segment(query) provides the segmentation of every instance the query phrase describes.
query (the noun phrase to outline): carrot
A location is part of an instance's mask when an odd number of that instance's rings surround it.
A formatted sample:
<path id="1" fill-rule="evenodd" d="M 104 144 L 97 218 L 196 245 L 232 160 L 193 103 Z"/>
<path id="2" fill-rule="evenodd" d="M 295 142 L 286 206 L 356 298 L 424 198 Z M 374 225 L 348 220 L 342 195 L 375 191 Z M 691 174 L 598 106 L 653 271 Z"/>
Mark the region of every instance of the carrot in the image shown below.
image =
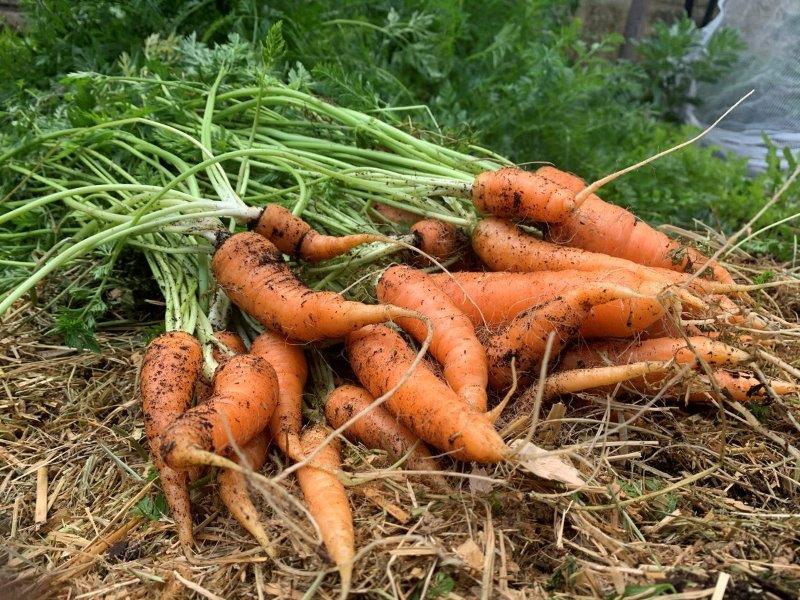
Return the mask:
<path id="1" fill-rule="evenodd" d="M 275 551 L 266 532 L 261 524 L 258 512 L 249 496 L 246 475 L 229 469 L 221 469 L 217 479 L 220 498 L 233 516 L 258 542 L 267 552 L 271 556 L 275 556 Z M 266 461 L 269 444 L 269 435 L 265 431 L 253 437 L 241 450 L 242 457 L 235 453 L 231 458 L 235 463 L 244 465 L 254 471 L 260 470 Z"/>
<path id="2" fill-rule="evenodd" d="M 658 338 L 645 340 L 634 343 L 621 340 L 595 343 L 575 348 L 564 354 L 561 361 L 562 368 L 582 368 L 610 364 L 615 365 L 643 361 L 663 361 L 674 360 L 679 364 L 695 365 L 699 358 L 710 365 L 735 365 L 749 360 L 750 356 L 747 352 L 705 336 L 692 336 L 685 340 L 680 338 Z"/>
<path id="3" fill-rule="evenodd" d="M 140 382 L 145 428 L 154 464 L 160 475 L 162 488 L 178 531 L 179 540 L 185 548 L 192 544 L 192 525 L 187 473 L 174 470 L 163 461 L 161 454 L 166 432 L 173 422 L 181 416 L 191 404 L 195 383 L 199 376 L 202 362 L 202 350 L 198 341 L 190 334 L 180 331 L 171 331 L 158 336 L 149 345 L 145 353 L 140 376 Z"/>
<path id="4" fill-rule="evenodd" d="M 253 355 L 238 355 L 231 358 L 215 375 L 213 385 L 213 395 L 208 401 L 187 411 L 173 422 L 164 434 L 161 449 L 162 458 L 171 468 L 184 469 L 195 465 L 210 464 L 203 455 L 211 451 L 221 454 L 227 454 L 233 444 L 243 446 L 267 427 L 278 400 L 277 377 L 273 368 L 261 358 Z"/>
<path id="5" fill-rule="evenodd" d="M 385 271 L 377 286 L 377 298 L 382 302 L 404 307 L 429 317 L 433 330 L 430 352 L 442 366 L 444 378 L 463 401 L 480 412 L 486 412 L 487 398 L 488 367 L 486 353 L 476 335 L 473 325 L 465 314 L 456 308 L 446 295 L 426 273 L 407 266 L 395 266 Z M 421 343 L 427 336 L 427 326 L 419 319 L 402 318 L 397 320 L 398 324 Z"/>
<path id="6" fill-rule="evenodd" d="M 335 474 L 341 465 L 338 443 L 334 440 L 320 451 L 308 465 L 301 468 L 297 471 L 298 480 L 310 512 L 318 525 L 327 551 L 340 572 L 342 591 L 342 597 L 346 597 L 350 587 L 352 578 L 353 561 L 355 556 L 355 538 L 352 513 L 347 495 L 344 487 Z M 303 451 L 308 454 L 314 451 L 326 437 L 328 432 L 324 427 L 318 425 L 303 432 L 301 440 Z"/>
<path id="7" fill-rule="evenodd" d="M 286 456 L 297 461 L 302 460 L 303 455 L 300 443 L 300 433 L 302 417 L 302 397 L 307 377 L 307 363 L 302 347 L 288 341 L 283 337 L 271 332 L 264 332 L 252 342 L 250 353 L 266 360 L 276 371 L 279 393 L 277 405 L 271 417 L 269 428 L 272 438 Z"/>
<path id="8" fill-rule="evenodd" d="M 394 461 L 407 456 L 404 466 L 411 470 L 430 471 L 441 471 L 441 467 L 418 437 L 403 425 L 382 406 L 377 406 L 363 416 L 342 433 L 351 440 L 362 442 L 367 448 L 385 450 Z M 325 413 L 328 423 L 334 428 L 338 429 L 352 417 L 368 407 L 375 399 L 363 388 L 352 385 L 342 385 L 331 392 L 325 402 Z M 438 487 L 446 488 L 443 478 L 436 475 L 435 482 Z"/>
<path id="9" fill-rule="evenodd" d="M 212 351 L 212 356 L 219 366 L 222 366 L 232 355 L 246 353 L 247 349 L 244 343 L 239 335 L 233 332 L 224 330 L 214 332 L 213 336 L 229 351 L 228 355 L 215 346 Z M 196 395 L 198 405 L 208 400 L 212 393 L 212 386 L 199 379 L 198 380 Z"/>
<path id="10" fill-rule="evenodd" d="M 543 176 L 513 167 L 507 167 L 494 171 L 483 172 L 476 177 L 472 186 L 472 202 L 479 211 L 491 213 L 496 216 L 530 220 L 534 222 L 559 222 L 565 219 L 575 207 L 575 193 L 550 181 Z"/>
<path id="11" fill-rule="evenodd" d="M 316 262 L 331 259 L 347 252 L 360 245 L 377 241 L 385 241 L 387 237 L 377 234 L 357 234 L 338 237 L 321 234 L 313 229 L 309 224 L 294 215 L 287 209 L 277 204 L 268 204 L 253 227 L 254 231 L 272 242 L 282 253 L 297 257 L 310 262 Z"/>
<path id="12" fill-rule="evenodd" d="M 427 254 L 440 261 L 445 261 L 460 255 L 468 244 L 468 237 L 463 231 L 452 224 L 436 219 L 424 219 L 417 222 L 411 226 L 411 231 L 414 235 L 415 241 L 415 246 Z"/>
<path id="13" fill-rule="evenodd" d="M 651 374 L 665 372 L 668 363 L 652 361 L 602 367 L 582 368 L 563 371 L 549 375 L 546 380 L 543 397 L 549 399 L 560 395 L 598 388 L 603 388 Z"/>
<path id="14" fill-rule="evenodd" d="M 388 305 L 369 305 L 345 300 L 338 294 L 331 292 L 314 292 L 299 281 L 282 259 L 280 251 L 270 242 L 258 234 L 247 232 L 230 236 L 217 250 L 212 261 L 212 269 L 218 282 L 234 304 L 251 315 L 269 329 L 282 333 L 287 338 L 302 341 L 310 341 L 331 338 L 339 338 L 367 324 L 385 322 L 401 316 L 414 316 L 408 310 Z"/>
<path id="15" fill-rule="evenodd" d="M 769 398 L 769 394 L 764 384 L 752 374 L 744 371 L 718 369 L 712 372 L 713 379 L 725 397 L 731 400 L 742 402 L 752 402 Z M 800 392 L 800 386 L 786 381 L 772 379 L 768 379 L 767 382 L 775 395 L 780 396 Z M 708 391 L 692 391 L 689 399 L 696 400 L 710 399 L 712 393 Z"/>
<path id="16" fill-rule="evenodd" d="M 708 262 L 708 258 L 695 249 L 681 244 L 639 219 L 628 210 L 604 201 L 595 194 L 590 194 L 582 204 L 563 219 L 548 226 L 548 238 L 553 242 L 626 259 L 645 265 L 689 273 Z M 586 187 L 585 182 L 578 177 L 549 166 L 536 170 L 537 174 L 576 194 Z M 725 283 L 735 283 L 727 271 L 715 262 L 709 269 L 716 280 Z"/>
<path id="17" fill-rule="evenodd" d="M 390 222 L 401 225 L 410 225 L 418 221 L 422 218 L 420 215 L 386 204 L 377 202 L 372 205 L 373 209 Z"/>
<path id="18" fill-rule="evenodd" d="M 458 460 L 492 463 L 501 461 L 509 450 L 482 412 L 476 411 L 461 401 L 456 394 L 423 363 L 385 403 L 386 407 L 399 421 L 420 438 L 442 451 L 449 452 Z M 384 326 L 375 325 L 365 327 L 349 335 L 346 340 L 348 355 L 353 369 L 362 385 L 376 398 L 392 390 L 410 368 L 415 356 L 399 334 Z"/>
<path id="19" fill-rule="evenodd" d="M 432 279 L 458 309 L 468 316 L 473 324 L 494 327 L 507 324 L 520 313 L 570 290 L 594 283 L 605 282 L 623 285 L 644 294 L 655 295 L 666 286 L 644 280 L 638 275 L 626 270 L 598 271 L 593 272 L 568 270 L 524 273 L 490 272 L 481 273 L 469 272 L 443 273 L 431 275 Z M 611 302 L 593 307 L 580 329 L 583 338 L 628 337 L 642 331 L 656 323 L 665 314 L 665 308 L 659 300 L 652 298 L 630 298 Z"/>
<path id="20" fill-rule="evenodd" d="M 636 292 L 628 288 L 612 284 L 595 283 L 566 293 L 528 310 L 517 317 L 508 325 L 490 334 L 486 343 L 489 366 L 489 382 L 495 388 L 505 388 L 512 384 L 512 359 L 516 359 L 516 366 L 520 380 L 525 381 L 534 375 L 535 369 L 544 354 L 550 334 L 555 333 L 552 351 L 555 356 L 565 344 L 576 336 L 582 324 L 593 306 L 615 300 L 635 296 Z"/>

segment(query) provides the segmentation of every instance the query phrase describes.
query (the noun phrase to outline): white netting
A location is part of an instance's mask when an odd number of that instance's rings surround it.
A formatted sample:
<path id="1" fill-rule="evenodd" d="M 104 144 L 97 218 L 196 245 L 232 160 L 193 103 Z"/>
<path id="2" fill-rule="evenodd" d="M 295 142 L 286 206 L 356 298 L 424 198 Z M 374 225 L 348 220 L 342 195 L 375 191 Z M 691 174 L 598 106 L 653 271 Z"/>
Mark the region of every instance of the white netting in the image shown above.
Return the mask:
<path id="1" fill-rule="evenodd" d="M 723 80 L 715 84 L 702 84 L 697 87 L 698 97 L 702 99 L 702 105 L 689 111 L 688 120 L 697 125 L 707 125 L 749 90 L 755 89 L 756 93 L 709 134 L 710 141 L 748 157 L 750 169 L 764 170 L 767 148 L 762 138 L 762 133 L 767 135 L 780 149 L 787 146 L 796 152 L 800 149 L 800 0 L 720 0 L 720 14 L 703 31 L 704 41 L 709 40 L 716 30 L 723 26 L 737 29 L 747 47 L 735 69 Z"/>

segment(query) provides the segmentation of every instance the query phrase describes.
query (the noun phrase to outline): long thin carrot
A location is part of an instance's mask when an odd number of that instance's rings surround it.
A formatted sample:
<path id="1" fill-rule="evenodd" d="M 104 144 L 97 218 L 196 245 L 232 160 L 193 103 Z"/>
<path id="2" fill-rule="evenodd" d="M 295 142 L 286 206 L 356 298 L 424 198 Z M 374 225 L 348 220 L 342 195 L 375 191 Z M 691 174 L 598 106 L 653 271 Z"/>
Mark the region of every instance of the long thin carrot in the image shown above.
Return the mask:
<path id="1" fill-rule="evenodd" d="M 271 557 L 276 555 L 275 549 L 270 540 L 260 521 L 259 514 L 249 495 L 246 476 L 239 472 L 228 469 L 221 469 L 218 476 L 218 492 L 221 499 L 232 515 L 256 540 L 267 552 Z M 265 431 L 254 437 L 245 445 L 241 449 L 242 458 L 236 452 L 230 457 L 234 462 L 256 471 L 260 470 L 266 461 L 269 444 L 269 434 Z"/>
<path id="2" fill-rule="evenodd" d="M 606 202 L 594 194 L 590 194 L 583 203 L 565 218 L 548 226 L 548 238 L 553 242 L 626 259 L 645 265 L 689 273 L 706 263 L 708 259 L 694 248 L 683 245 L 650 226 L 624 208 Z M 575 193 L 579 192 L 587 186 L 579 177 L 546 165 L 537 170 L 537 174 Z M 722 267 L 715 263 L 710 267 L 716 280 L 725 283 L 734 283 L 733 277 Z"/>
<path id="3" fill-rule="evenodd" d="M 513 167 L 508 167 L 493 171 L 483 172 L 476 177 L 472 186 L 472 202 L 479 211 L 489 213 L 495 216 L 529 220 L 535 222 L 558 222 L 564 220 L 575 207 L 575 193 L 537 174 Z"/>
<path id="4" fill-rule="evenodd" d="M 555 333 L 553 353 L 557 354 L 566 343 L 575 337 L 593 306 L 614 300 L 636 296 L 636 292 L 623 286 L 595 283 L 566 293 L 528 310 L 517 317 L 508 325 L 491 334 L 486 343 L 489 366 L 489 383 L 496 388 L 506 388 L 513 382 L 512 360 L 516 358 L 516 367 L 522 382 L 533 376 L 546 348 L 551 333 Z"/>
<path id="5" fill-rule="evenodd" d="M 232 445 L 243 446 L 267 427 L 278 400 L 277 377 L 273 368 L 260 357 L 249 355 L 238 355 L 233 357 L 216 373 L 213 384 L 213 395 L 208 401 L 187 411 L 172 423 L 163 435 L 161 449 L 162 458 L 172 468 L 183 469 L 196 465 L 208 463 L 202 454 L 211 451 L 221 454 L 227 453 Z"/>
<path id="6" fill-rule="evenodd" d="M 344 435 L 354 441 L 359 441 L 369 448 L 385 450 L 394 461 L 406 456 L 405 464 L 406 469 L 433 472 L 440 471 L 441 467 L 418 437 L 402 424 L 384 406 L 376 406 L 344 431 Z M 331 392 L 325 402 L 325 413 L 328 423 L 335 428 L 339 428 L 352 417 L 368 407 L 375 399 L 362 387 L 351 385 L 342 385 Z M 429 475 L 439 488 L 447 487 L 442 477 Z"/>
<path id="7" fill-rule="evenodd" d="M 307 377 L 307 363 L 302 346 L 287 340 L 283 337 L 272 332 L 265 332 L 254 340 L 249 353 L 261 357 L 272 365 L 277 375 L 279 394 L 277 405 L 271 417 L 269 427 L 271 438 L 286 455 L 293 460 L 302 460 L 303 456 L 300 440 L 300 433 L 302 421 L 302 397 Z"/>
<path id="8" fill-rule="evenodd" d="M 545 271 L 526 273 L 488 272 L 459 272 L 434 274 L 430 276 L 456 307 L 469 317 L 474 326 L 484 325 L 494 327 L 507 324 L 520 313 L 568 291 L 599 282 L 613 283 L 625 286 L 643 294 L 654 295 L 665 289 L 664 285 L 648 281 L 633 272 L 618 269 L 609 271 Z M 658 321 L 665 314 L 665 308 L 659 300 L 654 298 L 631 298 L 611 302 L 593 307 L 580 329 L 581 336 L 587 338 L 628 337 L 644 330 Z"/>
<path id="9" fill-rule="evenodd" d="M 246 232 L 230 236 L 217 250 L 212 261 L 213 272 L 218 282 L 234 304 L 254 317 L 266 327 L 284 334 L 287 338 L 302 341 L 311 341 L 329 338 L 339 338 L 365 325 L 389 321 L 401 316 L 414 316 L 410 311 L 389 305 L 369 305 L 345 300 L 338 294 L 331 292 L 314 292 L 297 279 L 283 260 L 280 251 L 270 242 L 258 234 Z"/>
<path id="10" fill-rule="evenodd" d="M 180 331 L 172 331 L 161 335 L 152 341 L 145 352 L 140 378 L 145 428 L 154 464 L 159 472 L 163 491 L 176 525 L 180 542 L 185 548 L 192 544 L 192 523 L 187 473 L 171 469 L 162 459 L 161 453 L 167 429 L 190 407 L 196 381 L 199 377 L 202 360 L 202 350 L 198 341 L 190 334 Z"/>
<path id="11" fill-rule="evenodd" d="M 378 298 L 382 302 L 404 307 L 429 317 L 433 330 L 430 352 L 442 366 L 445 379 L 459 396 L 470 406 L 481 412 L 485 412 L 487 407 L 488 363 L 485 350 L 476 335 L 474 327 L 467 316 L 456 307 L 430 277 L 423 272 L 404 265 L 388 268 L 380 278 L 376 289 Z M 427 337 L 427 329 L 424 323 L 418 319 L 401 318 L 396 322 L 420 343 Z"/>
<path id="12" fill-rule="evenodd" d="M 296 472 L 308 508 L 318 525 L 327 551 L 340 572 L 342 591 L 341 596 L 345 598 L 351 586 L 353 565 L 355 554 L 355 538 L 352 513 L 345 488 L 334 473 L 340 469 L 341 463 L 338 445 L 335 440 L 320 451 L 308 465 L 304 466 Z M 308 454 L 317 449 L 329 432 L 322 426 L 315 426 L 303 432 L 301 439 L 303 451 Z"/>
<path id="13" fill-rule="evenodd" d="M 330 259 L 346 253 L 360 245 L 377 241 L 386 241 L 386 236 L 368 233 L 339 236 L 333 236 L 321 234 L 313 229 L 308 223 L 295 216 L 287 209 L 277 204 L 268 204 L 252 229 L 269 240 L 282 252 L 310 262 L 316 262 Z"/>
<path id="14" fill-rule="evenodd" d="M 493 463 L 501 461 L 508 454 L 508 449 L 484 414 L 469 407 L 423 363 L 413 373 L 394 395 L 385 402 L 386 407 L 401 423 L 426 442 L 460 460 Z M 386 326 L 374 325 L 363 328 L 347 336 L 347 350 L 353 370 L 364 387 L 376 398 L 391 390 L 401 379 L 413 362 L 415 355 L 401 337 Z"/>

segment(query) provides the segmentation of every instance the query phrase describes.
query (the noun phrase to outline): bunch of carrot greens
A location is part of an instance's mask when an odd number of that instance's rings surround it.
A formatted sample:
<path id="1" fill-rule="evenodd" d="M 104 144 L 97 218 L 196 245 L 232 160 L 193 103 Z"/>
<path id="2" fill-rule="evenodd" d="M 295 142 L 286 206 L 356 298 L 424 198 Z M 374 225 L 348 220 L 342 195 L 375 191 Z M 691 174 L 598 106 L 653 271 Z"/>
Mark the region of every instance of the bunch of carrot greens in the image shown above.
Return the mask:
<path id="1" fill-rule="evenodd" d="M 0 298 L 0 315 L 19 306 L 47 277 L 90 255 L 112 264 L 124 247 L 142 253 L 165 299 L 165 331 L 148 346 L 141 372 L 143 411 L 152 454 L 183 547 L 193 545 L 189 485 L 207 467 L 219 467 L 219 493 L 235 517 L 272 556 L 278 554 L 247 491 L 246 476 L 261 468 L 273 444 L 293 463 L 278 478 L 296 473 L 309 511 L 348 591 L 356 554 L 352 518 L 336 439 L 339 434 L 390 453 L 431 488 L 446 488 L 451 461 L 522 464 L 536 473 L 530 439 L 504 440 L 494 425 L 524 387 L 540 402 L 585 389 L 613 389 L 704 402 L 726 399 L 756 401 L 798 391 L 795 385 L 737 369 L 752 360 L 772 322 L 754 310 L 746 286 L 738 285 L 725 266 L 653 229 L 626 210 L 603 202 L 581 179 L 550 166 L 527 172 L 480 148 L 457 152 L 435 133 L 407 131 L 382 117 L 329 104 L 309 91 L 262 76 L 231 76 L 226 66 L 210 85 L 148 74 L 114 77 L 85 73 L 71 79 L 102 87 L 120 102 L 85 125 L 46 131 L 2 153 L 0 167 L 17 178 L 0 212 L 0 227 L 30 223 L 40 258 L 34 263 L 20 256 L 2 260 L 15 269 Z M 341 384 L 326 395 L 324 422 L 303 424 L 303 395 L 309 375 L 306 352 L 336 352 L 343 341 L 351 373 L 312 372 Z M 581 477 L 565 463 L 561 482 L 581 486 Z"/>

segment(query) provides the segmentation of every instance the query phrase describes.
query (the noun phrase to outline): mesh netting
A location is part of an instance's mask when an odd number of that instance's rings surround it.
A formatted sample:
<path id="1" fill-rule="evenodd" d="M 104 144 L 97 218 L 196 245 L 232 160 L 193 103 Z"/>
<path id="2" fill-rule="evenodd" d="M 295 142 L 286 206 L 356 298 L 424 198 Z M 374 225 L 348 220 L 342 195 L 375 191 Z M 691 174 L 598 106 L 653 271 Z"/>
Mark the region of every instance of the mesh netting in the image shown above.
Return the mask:
<path id="1" fill-rule="evenodd" d="M 765 157 L 767 149 L 761 134 L 766 134 L 779 148 L 788 147 L 795 151 L 800 150 L 800 0 L 720 0 L 720 14 L 703 31 L 705 42 L 722 26 L 736 29 L 747 46 L 735 69 L 723 80 L 715 84 L 698 85 L 697 93 L 703 104 L 689 111 L 689 121 L 697 125 L 707 125 L 750 90 L 757 92 L 708 135 L 710 141 L 748 157 L 751 170 L 763 170 L 766 166 Z"/>

